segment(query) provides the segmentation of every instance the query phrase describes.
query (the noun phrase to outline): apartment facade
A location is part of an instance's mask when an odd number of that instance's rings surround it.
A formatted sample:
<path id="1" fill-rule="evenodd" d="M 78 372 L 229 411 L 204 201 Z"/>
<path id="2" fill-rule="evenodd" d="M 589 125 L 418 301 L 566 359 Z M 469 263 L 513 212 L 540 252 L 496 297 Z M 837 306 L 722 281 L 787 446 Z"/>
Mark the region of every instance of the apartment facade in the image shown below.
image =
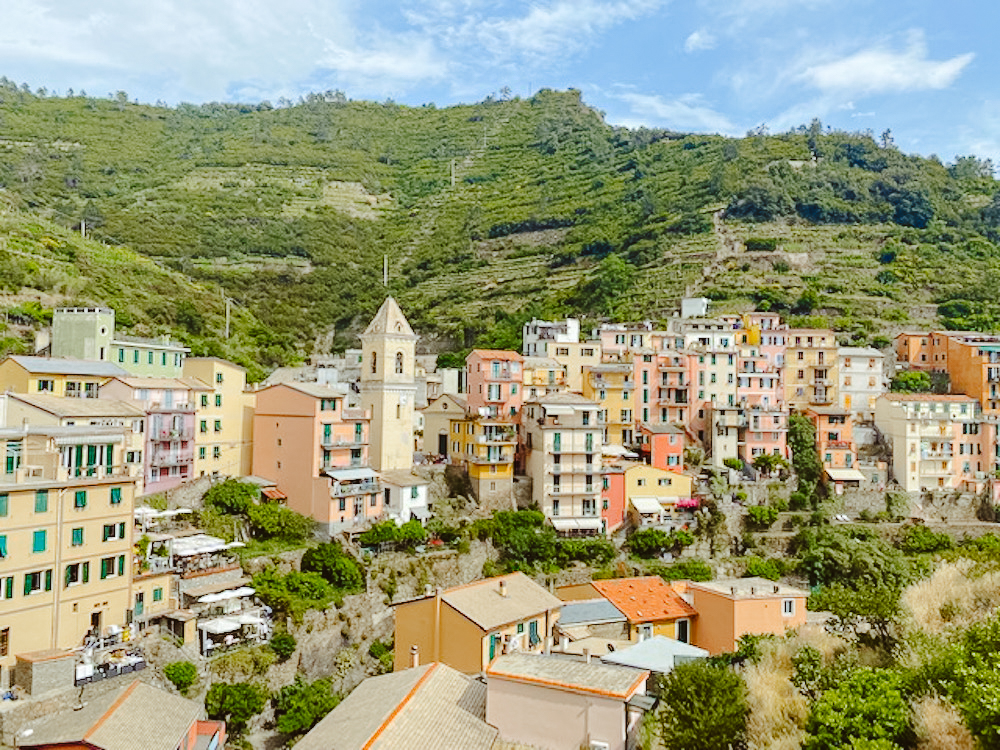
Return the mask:
<path id="1" fill-rule="evenodd" d="M 247 390 L 245 369 L 231 362 L 216 357 L 189 357 L 184 360 L 183 373 L 185 378 L 194 378 L 207 385 L 211 391 L 197 391 L 196 414 L 197 429 L 194 440 L 194 476 L 210 475 L 239 476 L 250 474 L 252 459 L 253 426 L 255 401 L 254 393 Z"/>
<path id="2" fill-rule="evenodd" d="M 838 348 L 834 331 L 826 329 L 789 329 L 786 336 L 787 344 L 785 358 L 785 404 L 789 409 L 802 410 L 811 405 L 832 405 L 838 403 Z"/>
<path id="3" fill-rule="evenodd" d="M 524 358 L 516 352 L 501 350 L 489 350 L 473 349 L 466 359 L 466 381 L 468 385 L 467 399 L 470 411 L 494 417 L 513 417 L 520 409 L 523 398 L 523 374 L 522 367 Z"/>
<path id="4" fill-rule="evenodd" d="M 838 403 L 839 407 L 850 412 L 857 417 L 859 421 L 871 421 L 874 417 L 875 400 L 888 389 L 884 373 L 884 356 L 878 349 L 855 347 L 839 347 L 838 352 Z"/>
<path id="5" fill-rule="evenodd" d="M 514 463 L 517 446 L 517 425 L 509 418 L 470 415 L 458 416 L 450 420 L 450 443 L 448 455 L 452 464 L 463 465 L 466 469 L 474 492 L 480 503 L 489 507 L 513 508 Z"/>
<path id="6" fill-rule="evenodd" d="M 569 318 L 559 321 L 545 321 L 534 319 L 524 325 L 522 331 L 522 354 L 533 357 L 546 356 L 546 346 L 550 343 L 578 343 L 580 338 L 580 324 L 578 319 Z"/>
<path id="7" fill-rule="evenodd" d="M 682 471 L 684 466 L 684 451 L 686 443 L 685 431 L 679 426 L 675 424 L 651 424 L 641 423 L 638 427 L 639 449 L 644 461 L 655 467 L 670 471 Z"/>
<path id="8" fill-rule="evenodd" d="M 425 456 L 430 455 L 447 456 L 451 451 L 450 443 L 451 419 L 464 417 L 467 411 L 468 405 L 464 397 L 444 393 L 435 398 L 421 411 L 423 422 L 421 441 L 421 450 Z"/>
<path id="9" fill-rule="evenodd" d="M 892 474 L 904 491 L 948 490 L 981 491 L 988 475 L 1000 467 L 1000 460 L 996 455 L 996 425 L 983 417 L 978 402 L 968 395 L 948 395 L 888 393 L 876 399 L 875 425 L 889 443 L 892 451 Z"/>
<path id="10" fill-rule="evenodd" d="M 603 426 L 603 442 L 610 445 L 624 446 L 633 443 L 635 439 L 635 421 L 632 394 L 634 385 L 633 376 L 633 367 L 631 363 L 603 364 L 586 368 L 583 380 L 583 396 L 599 405 L 599 420 Z"/>
<path id="11" fill-rule="evenodd" d="M 557 361 L 549 357 L 531 356 L 525 356 L 522 365 L 523 373 L 522 400 L 541 397 L 550 393 L 561 392 L 567 389 L 565 373 L 565 368 Z"/>
<path id="12" fill-rule="evenodd" d="M 253 474 L 274 481 L 287 496 L 287 503 L 290 508 L 317 521 L 331 534 L 346 528 L 360 527 L 370 520 L 380 518 L 384 511 L 383 496 L 377 474 L 369 465 L 370 412 L 345 407 L 346 390 L 313 383 L 286 383 L 267 387 L 257 392 L 254 420 Z"/>
<path id="13" fill-rule="evenodd" d="M 600 341 L 570 342 L 550 342 L 545 343 L 545 357 L 553 359 L 561 364 L 565 369 L 565 380 L 568 390 L 577 393 L 581 393 L 583 388 L 583 377 L 585 368 L 600 364 L 602 360 L 602 349 Z"/>
<path id="14" fill-rule="evenodd" d="M 18 654 L 51 649 L 67 649 L 83 645 L 87 633 L 102 635 L 107 627 L 126 624 L 132 603 L 131 592 L 134 496 L 138 471 L 123 463 L 123 431 L 114 427 L 82 425 L 0 429 L 0 448 L 5 456 L 17 455 L 18 463 L 0 479 L 0 686 L 10 685 L 10 671 Z"/>
<path id="15" fill-rule="evenodd" d="M 671 471 L 635 461 L 618 460 L 607 464 L 604 468 L 602 476 L 602 517 L 610 534 L 631 518 L 632 525 L 637 528 L 643 525 L 642 517 L 654 514 L 658 523 L 668 523 L 676 518 L 678 507 L 687 507 L 691 505 L 693 483 L 691 478 L 677 471 Z"/>
<path id="16" fill-rule="evenodd" d="M 576 393 L 551 394 L 540 400 L 525 403 L 522 421 L 525 444 L 525 463 L 527 472 L 533 479 L 533 500 L 560 534 L 597 534 L 603 531 L 600 507 L 603 431 L 598 419 L 599 405 Z"/>
<path id="17" fill-rule="evenodd" d="M 112 378 L 128 375 L 124 369 L 107 362 L 12 355 L 0 362 L 0 391 L 74 398 L 97 398 L 100 386 Z"/>
<path id="18" fill-rule="evenodd" d="M 812 406 L 805 410 L 804 414 L 812 422 L 816 432 L 816 442 L 820 460 L 825 470 L 850 469 L 856 468 L 858 460 L 857 449 L 853 435 L 853 416 L 850 411 L 836 406 Z"/>

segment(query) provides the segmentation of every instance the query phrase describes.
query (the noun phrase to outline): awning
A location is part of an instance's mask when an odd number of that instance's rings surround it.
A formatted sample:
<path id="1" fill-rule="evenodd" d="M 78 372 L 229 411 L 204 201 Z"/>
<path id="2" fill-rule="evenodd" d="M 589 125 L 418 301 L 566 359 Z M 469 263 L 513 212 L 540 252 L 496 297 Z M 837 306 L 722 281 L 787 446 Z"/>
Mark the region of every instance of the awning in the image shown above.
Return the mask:
<path id="1" fill-rule="evenodd" d="M 245 585 L 250 582 L 250 578 L 241 578 L 243 579 L 234 580 L 188 588 L 183 591 L 183 596 L 197 599 L 208 594 L 212 594 L 234 589 Z"/>
<path id="2" fill-rule="evenodd" d="M 653 497 L 632 497 L 630 501 L 632 505 L 639 514 L 644 515 L 658 514 L 663 512 L 663 508 L 659 500 Z"/>
<path id="3" fill-rule="evenodd" d="M 278 500 L 287 499 L 287 495 L 279 489 L 275 488 L 264 488 L 261 493 L 266 497 L 272 500 Z"/>
<path id="4" fill-rule="evenodd" d="M 348 469 L 326 470 L 326 475 L 338 482 L 347 481 L 352 481 L 368 479 L 376 479 L 377 475 L 374 470 L 367 468 L 356 468 L 352 469 Z"/>
<path id="5" fill-rule="evenodd" d="M 196 600 L 200 603 L 212 603 L 251 595 L 255 593 L 255 589 L 244 586 L 237 588 L 214 593 L 210 593 L 202 596 Z"/>
<path id="6" fill-rule="evenodd" d="M 235 619 L 242 625 L 262 625 L 266 623 L 261 617 L 250 614 L 241 614 Z"/>
<path id="7" fill-rule="evenodd" d="M 558 531 L 574 531 L 578 530 L 595 531 L 599 531 L 603 528 L 601 518 L 589 517 L 587 518 L 552 518 L 551 522 L 554 528 Z"/>
<path id="8" fill-rule="evenodd" d="M 235 620 L 227 618 L 221 618 L 199 624 L 198 628 L 212 634 L 219 634 L 233 632 L 240 629 L 240 623 Z"/>
<path id="9" fill-rule="evenodd" d="M 547 416 L 567 416 L 573 414 L 574 410 L 571 406 L 561 405 L 544 405 L 545 412 Z"/>
<path id="10" fill-rule="evenodd" d="M 846 469 L 828 468 L 825 472 L 833 482 L 863 482 L 867 481 L 865 475 L 857 469 Z"/>
<path id="11" fill-rule="evenodd" d="M 426 506 L 415 506 L 409 509 L 411 513 L 417 520 L 424 521 L 429 519 L 431 514 Z"/>
<path id="12" fill-rule="evenodd" d="M 176 538 L 171 542 L 171 551 L 174 556 L 183 557 L 215 552 L 227 549 L 228 545 L 223 539 L 205 534 L 196 534 L 191 536 Z"/>

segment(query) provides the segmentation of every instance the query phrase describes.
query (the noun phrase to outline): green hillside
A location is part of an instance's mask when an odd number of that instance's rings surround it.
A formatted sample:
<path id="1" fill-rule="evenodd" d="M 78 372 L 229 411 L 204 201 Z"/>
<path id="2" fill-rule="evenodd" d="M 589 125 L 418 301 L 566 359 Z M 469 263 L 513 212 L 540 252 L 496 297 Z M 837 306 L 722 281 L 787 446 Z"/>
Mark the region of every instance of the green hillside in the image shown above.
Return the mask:
<path id="1" fill-rule="evenodd" d="M 64 259 L 60 271 L 87 281 L 60 286 L 47 278 L 3 276 L 7 288 L 33 287 L 54 303 L 66 298 L 120 304 L 136 328 L 173 330 L 197 347 L 222 346 L 270 367 L 319 349 L 347 344 L 383 297 L 382 256 L 390 260 L 390 286 L 436 351 L 458 349 L 480 342 L 509 346 L 524 315 L 577 313 L 591 318 L 656 319 L 669 315 L 683 294 L 705 293 L 729 310 L 768 306 L 808 323 L 834 325 L 848 341 L 881 343 L 894 328 L 916 325 L 1000 326 L 997 281 L 1000 210 L 991 165 L 968 157 L 951 164 L 900 153 L 887 138 L 825 130 L 817 123 L 774 135 L 758 132 L 741 139 L 611 127 L 574 92 L 543 91 L 531 98 L 441 108 L 349 101 L 335 91 L 312 96 L 293 106 L 207 104 L 169 109 L 104 99 L 38 97 L 0 80 L 0 185 L 10 207 L 4 215 L 7 253 L 17 250 L 11 237 L 39 232 L 88 251 Z M 222 291 L 239 302 L 238 340 L 219 343 Z M 116 272 L 111 248 L 128 248 L 153 260 L 126 275 Z M 72 242 L 82 221 L 96 243 Z"/>

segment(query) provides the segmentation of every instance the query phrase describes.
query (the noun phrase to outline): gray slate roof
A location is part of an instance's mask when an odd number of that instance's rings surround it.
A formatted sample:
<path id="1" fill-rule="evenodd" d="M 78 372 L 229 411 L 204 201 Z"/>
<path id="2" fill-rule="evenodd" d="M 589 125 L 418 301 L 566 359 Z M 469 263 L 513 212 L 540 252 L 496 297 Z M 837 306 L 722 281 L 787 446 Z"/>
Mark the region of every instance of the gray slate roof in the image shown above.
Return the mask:
<path id="1" fill-rule="evenodd" d="M 32 356 L 13 355 L 8 358 L 14 361 L 26 370 L 33 373 L 75 375 L 101 377 L 120 377 L 129 376 L 128 372 L 110 363 L 101 361 L 91 361 L 67 358 L 52 358 Z"/>
<path id="2" fill-rule="evenodd" d="M 114 691 L 90 700 L 81 710 L 61 712 L 46 718 L 31 726 L 31 735 L 21 737 L 20 747 L 27 748 L 55 744 L 84 743 L 102 750 L 175 750 L 193 722 L 198 718 L 200 709 L 197 703 L 137 681 L 120 691 Z"/>
<path id="3" fill-rule="evenodd" d="M 710 655 L 707 650 L 664 636 L 652 636 L 631 647 L 607 653 L 600 658 L 603 663 L 620 665 L 662 673 L 670 672 L 675 665 L 698 658 L 705 658 Z"/>
<path id="4" fill-rule="evenodd" d="M 485 723 L 486 686 L 439 662 L 367 679 L 295 745 L 297 750 L 359 750 L 364 747 L 374 750 L 389 750 L 417 748 L 429 750 L 491 750 L 497 738 L 497 730 Z"/>
<path id="5" fill-rule="evenodd" d="M 487 670 L 487 678 L 511 678 L 522 682 L 535 683 L 541 686 L 567 689 L 581 692 L 596 693 L 615 698 L 627 699 L 639 688 L 648 676 L 648 671 L 622 666 L 583 661 L 560 655 L 511 654 L 497 658 Z"/>
<path id="6" fill-rule="evenodd" d="M 559 622 L 559 626 L 565 626 L 619 622 L 625 622 L 627 617 L 611 603 L 604 598 L 591 600 L 573 601 L 564 603 L 561 610 Z"/>

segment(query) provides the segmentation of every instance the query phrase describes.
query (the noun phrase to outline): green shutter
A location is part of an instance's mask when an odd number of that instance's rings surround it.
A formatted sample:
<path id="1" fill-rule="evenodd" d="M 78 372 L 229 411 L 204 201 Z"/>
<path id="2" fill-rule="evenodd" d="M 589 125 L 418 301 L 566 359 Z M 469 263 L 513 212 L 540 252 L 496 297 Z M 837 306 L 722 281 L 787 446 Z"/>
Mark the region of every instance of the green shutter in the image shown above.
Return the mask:
<path id="1" fill-rule="evenodd" d="M 111 489 L 111 494 L 110 498 L 111 504 L 116 505 L 121 503 L 121 487 L 115 487 Z"/>
<path id="2" fill-rule="evenodd" d="M 87 476 L 93 476 L 96 471 L 96 466 L 98 462 L 98 447 L 95 445 L 89 445 L 87 448 Z"/>
<path id="3" fill-rule="evenodd" d="M 105 465 L 109 474 L 112 473 L 112 468 L 114 464 L 114 449 L 113 444 L 108 444 L 106 447 L 106 460 Z"/>
<path id="4" fill-rule="evenodd" d="M 83 546 L 83 527 L 72 528 L 72 546 Z"/>
<path id="5" fill-rule="evenodd" d="M 497 636 L 492 634 L 490 635 L 489 650 L 489 660 L 492 661 L 495 657 Z"/>
<path id="6" fill-rule="evenodd" d="M 48 490 L 41 490 L 35 492 L 35 513 L 45 513 L 48 509 Z"/>
<path id="7" fill-rule="evenodd" d="M 65 576 L 64 587 L 68 587 L 70 584 L 71 566 L 67 565 L 65 571 Z"/>
<path id="8" fill-rule="evenodd" d="M 75 492 L 74 504 L 76 508 L 85 508 L 87 504 L 87 490 L 81 490 Z"/>
<path id="9" fill-rule="evenodd" d="M 106 542 L 110 538 L 110 534 L 113 527 L 112 525 L 104 525 L 102 528 L 102 542 Z"/>
<path id="10" fill-rule="evenodd" d="M 25 574 L 24 581 L 24 593 L 26 596 L 31 594 L 32 590 L 31 585 L 31 574 Z"/>
<path id="11" fill-rule="evenodd" d="M 13 590 L 14 576 L 6 577 L 5 584 L 5 599 L 13 599 Z"/>
<path id="12" fill-rule="evenodd" d="M 82 564 L 82 582 L 85 583 L 89 582 L 89 561 Z"/>
<path id="13" fill-rule="evenodd" d="M 101 572 L 100 576 L 101 580 L 107 579 L 108 574 L 108 566 L 109 558 L 101 558 Z"/>
<path id="14" fill-rule="evenodd" d="M 163 595 L 163 589 L 160 587 L 158 587 L 153 589 L 153 601 L 158 602 L 162 601 Z"/>
<path id="15" fill-rule="evenodd" d="M 0 517 L 5 517 L 8 515 L 9 497 L 8 493 L 2 493 L 0 496 Z"/>
<path id="16" fill-rule="evenodd" d="M 124 576 L 125 572 L 125 556 L 121 554 L 118 558 L 118 576 Z"/>
<path id="17" fill-rule="evenodd" d="M 46 530 L 36 530 L 33 534 L 32 552 L 37 553 L 44 552 L 46 548 Z"/>
<path id="18" fill-rule="evenodd" d="M 45 571 L 45 591 L 52 591 L 52 571 L 53 570 L 49 569 Z"/>
<path id="19" fill-rule="evenodd" d="M 7 557 L 7 539 L 6 535 L 0 535 L 0 559 Z"/>

